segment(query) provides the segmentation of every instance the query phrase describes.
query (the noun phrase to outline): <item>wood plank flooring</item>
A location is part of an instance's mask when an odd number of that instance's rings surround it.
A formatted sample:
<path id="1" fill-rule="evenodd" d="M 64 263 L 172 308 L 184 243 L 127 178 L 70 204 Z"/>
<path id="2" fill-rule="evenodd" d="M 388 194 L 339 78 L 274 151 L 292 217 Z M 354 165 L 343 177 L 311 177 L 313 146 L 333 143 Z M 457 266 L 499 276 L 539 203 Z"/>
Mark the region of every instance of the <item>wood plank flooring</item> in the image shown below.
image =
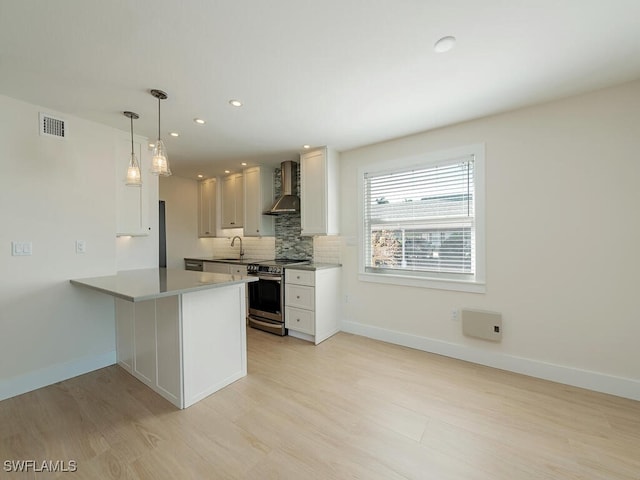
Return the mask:
<path id="1" fill-rule="evenodd" d="M 0 402 L 0 478 L 149 479 L 386 479 L 540 480 L 549 479 L 640 480 L 640 403 L 527 377 L 342 333 L 316 347 L 291 337 L 282 338 L 248 328 L 249 376 L 181 412 L 115 365 L 14 398 Z M 76 473 L 10 473 L 3 470 L 5 460 L 76 460 Z"/>

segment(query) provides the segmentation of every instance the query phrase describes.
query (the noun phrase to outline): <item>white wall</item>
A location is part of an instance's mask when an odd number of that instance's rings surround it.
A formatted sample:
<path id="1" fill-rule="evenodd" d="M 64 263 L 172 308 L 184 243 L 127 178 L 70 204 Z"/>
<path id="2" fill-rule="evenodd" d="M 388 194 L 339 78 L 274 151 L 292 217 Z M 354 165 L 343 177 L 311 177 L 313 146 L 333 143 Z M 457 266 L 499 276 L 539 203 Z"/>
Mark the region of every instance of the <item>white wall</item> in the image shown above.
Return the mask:
<path id="1" fill-rule="evenodd" d="M 350 302 L 345 304 L 343 329 L 511 370 L 640 399 L 640 311 L 637 307 L 640 231 L 640 81 L 617 87 L 345 152 L 341 154 L 342 205 L 341 228 L 346 239 L 342 255 L 345 292 Z M 357 275 L 357 169 L 364 165 L 481 142 L 486 144 L 486 194 L 487 294 L 473 294 L 360 282 Z M 462 336 L 460 323 L 450 320 L 450 310 L 461 306 L 503 312 L 504 332 L 502 343 L 495 344 Z"/>
<path id="2" fill-rule="evenodd" d="M 115 330 L 113 301 L 111 297 L 72 286 L 68 279 L 111 274 L 119 267 L 126 268 L 129 248 L 140 249 L 157 243 L 157 233 L 131 241 L 129 246 L 116 246 L 115 161 L 127 162 L 128 158 L 116 159 L 114 153 L 122 132 L 0 95 L 0 157 L 3 163 L 0 178 L 0 354 L 0 399 L 20 393 L 113 363 L 115 359 Z M 38 132 L 38 114 L 40 110 L 65 119 L 67 139 L 63 140 L 42 136 Z M 30 241 L 33 245 L 33 256 L 11 256 L 11 240 Z M 75 240 L 86 240 L 87 252 L 81 255 L 75 253 Z M 150 187 L 157 192 L 157 180 Z M 157 218 L 157 205 L 151 207 Z"/>

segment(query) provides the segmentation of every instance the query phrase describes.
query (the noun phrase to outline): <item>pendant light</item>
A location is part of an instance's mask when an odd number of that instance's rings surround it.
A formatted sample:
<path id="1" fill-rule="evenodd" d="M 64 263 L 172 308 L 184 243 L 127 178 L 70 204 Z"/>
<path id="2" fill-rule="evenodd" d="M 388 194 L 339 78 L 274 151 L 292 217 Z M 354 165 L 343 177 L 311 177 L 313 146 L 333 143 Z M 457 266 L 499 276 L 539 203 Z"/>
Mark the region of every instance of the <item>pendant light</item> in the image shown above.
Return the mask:
<path id="1" fill-rule="evenodd" d="M 154 175 L 170 176 L 172 174 L 169 165 L 165 146 L 161 139 L 160 132 L 160 101 L 168 98 L 167 94 L 161 90 L 153 89 L 150 92 L 152 96 L 158 99 L 158 136 L 153 152 L 151 171 Z"/>
<path id="2" fill-rule="evenodd" d="M 125 183 L 128 186 L 142 186 L 140 165 L 138 160 L 135 155 L 134 150 L 133 127 L 133 120 L 139 118 L 139 115 L 133 112 L 126 111 L 122 114 L 130 119 L 131 129 L 131 154 L 127 171 Z"/>

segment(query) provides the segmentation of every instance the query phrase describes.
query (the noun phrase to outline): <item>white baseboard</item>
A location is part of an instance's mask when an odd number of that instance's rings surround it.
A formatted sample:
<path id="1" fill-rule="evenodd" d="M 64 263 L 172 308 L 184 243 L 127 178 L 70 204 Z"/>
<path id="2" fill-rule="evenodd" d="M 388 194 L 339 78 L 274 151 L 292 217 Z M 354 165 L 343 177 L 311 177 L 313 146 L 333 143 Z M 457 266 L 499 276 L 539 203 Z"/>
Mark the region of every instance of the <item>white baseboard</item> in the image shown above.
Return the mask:
<path id="1" fill-rule="evenodd" d="M 536 360 L 479 349 L 468 346 L 399 332 L 363 324 L 356 322 L 343 320 L 341 324 L 341 331 L 445 356 L 530 376 L 635 400 L 640 400 L 640 381 L 586 370 L 543 362 Z"/>
<path id="2" fill-rule="evenodd" d="M 85 357 L 68 362 L 57 364 L 38 370 L 4 380 L 0 381 L 0 401 L 9 398 L 31 391 L 80 375 L 111 365 L 116 364 L 116 351 L 112 351 L 97 355 Z"/>

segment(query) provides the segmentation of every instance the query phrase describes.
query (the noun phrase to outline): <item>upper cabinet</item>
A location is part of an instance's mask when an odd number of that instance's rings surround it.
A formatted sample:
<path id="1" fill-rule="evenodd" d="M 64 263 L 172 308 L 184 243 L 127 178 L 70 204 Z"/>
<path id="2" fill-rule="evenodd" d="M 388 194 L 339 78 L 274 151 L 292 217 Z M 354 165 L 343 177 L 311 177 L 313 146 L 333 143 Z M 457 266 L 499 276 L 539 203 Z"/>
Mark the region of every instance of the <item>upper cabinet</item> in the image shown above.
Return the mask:
<path id="1" fill-rule="evenodd" d="M 259 166 L 245 169 L 243 173 L 244 181 L 244 237 L 259 236 L 274 236 L 274 221 L 273 216 L 263 215 L 263 212 L 270 208 L 274 200 L 274 187 L 273 168 Z"/>
<path id="2" fill-rule="evenodd" d="M 198 237 L 216 237 L 216 179 L 214 178 L 199 181 L 198 196 Z"/>
<path id="3" fill-rule="evenodd" d="M 300 193 L 301 207 L 301 236 L 324 235 L 334 235 L 339 233 L 338 197 L 339 193 L 337 153 L 326 147 L 303 153 L 300 158 L 300 181 L 301 189 Z"/>
<path id="4" fill-rule="evenodd" d="M 232 174 L 222 179 L 221 186 L 221 199 L 222 203 L 221 208 L 222 213 L 221 228 L 226 229 L 243 227 L 244 205 L 243 178 L 243 174 Z"/>
<path id="5" fill-rule="evenodd" d="M 127 136 L 118 139 L 116 151 L 116 197 L 117 213 L 116 236 L 138 236 L 149 235 L 151 229 L 149 211 L 150 196 L 158 182 L 157 178 L 150 174 L 150 159 L 146 148 L 142 148 L 143 142 L 134 136 L 134 151 L 140 163 L 142 186 L 127 186 L 125 182 L 131 150 L 131 137 Z"/>

